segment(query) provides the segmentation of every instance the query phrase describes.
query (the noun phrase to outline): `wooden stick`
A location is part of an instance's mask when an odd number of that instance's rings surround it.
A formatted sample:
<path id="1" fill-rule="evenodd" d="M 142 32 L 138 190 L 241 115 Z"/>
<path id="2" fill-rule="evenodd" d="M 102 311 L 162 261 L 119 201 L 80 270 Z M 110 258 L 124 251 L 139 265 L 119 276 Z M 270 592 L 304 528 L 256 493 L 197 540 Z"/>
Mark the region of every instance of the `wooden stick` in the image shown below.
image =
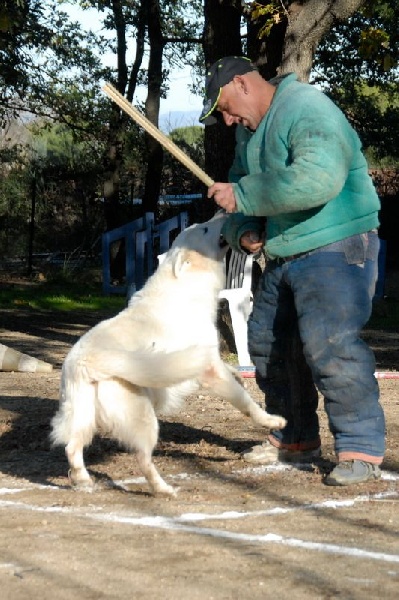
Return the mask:
<path id="1" fill-rule="evenodd" d="M 107 82 L 102 88 L 104 92 L 130 116 L 162 145 L 167 150 L 184 165 L 209 188 L 214 182 L 200 167 L 171 140 L 164 134 L 140 112 L 130 103 L 126 99 L 115 87 Z"/>

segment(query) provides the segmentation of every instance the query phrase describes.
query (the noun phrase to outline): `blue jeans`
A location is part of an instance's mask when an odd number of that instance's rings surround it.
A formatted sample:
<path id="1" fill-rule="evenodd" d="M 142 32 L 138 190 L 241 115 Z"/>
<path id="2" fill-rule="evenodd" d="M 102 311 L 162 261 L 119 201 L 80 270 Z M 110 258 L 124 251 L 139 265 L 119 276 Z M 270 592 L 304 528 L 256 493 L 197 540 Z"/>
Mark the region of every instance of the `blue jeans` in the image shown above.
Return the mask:
<path id="1" fill-rule="evenodd" d="M 272 432 L 278 444 L 291 449 L 305 449 L 315 447 L 320 444 L 318 420 L 317 416 L 318 390 L 323 396 L 330 429 L 335 439 L 335 448 L 339 461 L 357 458 L 380 464 L 385 450 L 385 424 L 383 411 L 379 401 L 378 383 L 374 375 L 375 363 L 373 352 L 360 337 L 360 332 L 370 317 L 377 273 L 378 237 L 376 231 L 353 236 L 294 258 L 269 261 L 261 280 L 254 301 L 254 308 L 248 324 L 248 337 L 249 351 L 256 369 L 257 382 L 265 394 L 267 411 L 285 416 L 288 422 L 284 430 Z"/>

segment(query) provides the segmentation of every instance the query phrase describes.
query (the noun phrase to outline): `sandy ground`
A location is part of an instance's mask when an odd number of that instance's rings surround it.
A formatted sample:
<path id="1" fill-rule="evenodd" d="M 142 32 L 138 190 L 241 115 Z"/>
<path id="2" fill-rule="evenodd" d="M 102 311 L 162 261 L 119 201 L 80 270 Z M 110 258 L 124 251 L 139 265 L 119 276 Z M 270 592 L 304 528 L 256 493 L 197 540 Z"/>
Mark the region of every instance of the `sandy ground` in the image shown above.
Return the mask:
<path id="1" fill-rule="evenodd" d="M 72 491 L 69 486 L 66 461 L 62 448 L 51 449 L 48 438 L 50 420 L 57 407 L 60 366 L 73 342 L 101 317 L 95 316 L 4 310 L 0 312 L 0 342 L 54 364 L 54 371 L 46 374 L 0 373 L 0 597 L 4 600 L 76 600 L 123 598 L 192 600 L 321 599 L 398 598 L 399 579 L 399 379 L 380 379 L 381 399 L 387 418 L 387 451 L 381 480 L 348 488 L 333 488 L 323 485 L 323 477 L 334 465 L 332 437 L 328 430 L 321 401 L 319 410 L 322 427 L 323 458 L 314 465 L 286 467 L 277 464 L 267 467 L 250 467 L 240 459 L 240 451 L 264 439 L 265 431 L 253 425 L 228 404 L 205 393 L 189 398 L 182 413 L 161 421 L 160 440 L 153 458 L 166 480 L 180 488 L 176 499 L 152 498 L 132 456 L 107 437 L 98 437 L 86 453 L 87 465 L 99 485 L 93 494 Z M 399 341 L 396 333 L 373 332 L 365 334 L 375 351 L 380 372 L 399 368 Z M 245 382 L 260 404 L 263 400 L 253 379 Z"/>

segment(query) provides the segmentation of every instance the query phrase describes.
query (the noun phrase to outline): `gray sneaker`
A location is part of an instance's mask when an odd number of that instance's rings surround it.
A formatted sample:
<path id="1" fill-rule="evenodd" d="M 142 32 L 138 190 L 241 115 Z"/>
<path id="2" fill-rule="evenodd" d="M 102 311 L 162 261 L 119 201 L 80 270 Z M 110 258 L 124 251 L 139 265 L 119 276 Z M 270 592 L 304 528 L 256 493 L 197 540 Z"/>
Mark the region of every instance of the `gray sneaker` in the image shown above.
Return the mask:
<path id="1" fill-rule="evenodd" d="M 277 462 L 288 463 L 310 463 L 315 459 L 319 458 L 321 454 L 321 448 L 319 447 L 311 450 L 297 451 L 292 451 L 274 446 L 268 441 L 266 441 L 261 444 L 254 446 L 241 454 L 242 459 L 247 462 L 261 464 L 269 464 Z"/>
<path id="2" fill-rule="evenodd" d="M 329 475 L 325 479 L 324 483 L 327 485 L 336 486 L 343 486 L 361 483 L 371 480 L 375 480 L 381 478 L 381 472 L 378 466 L 374 464 L 359 460 L 351 460 L 347 461 L 339 462 Z"/>

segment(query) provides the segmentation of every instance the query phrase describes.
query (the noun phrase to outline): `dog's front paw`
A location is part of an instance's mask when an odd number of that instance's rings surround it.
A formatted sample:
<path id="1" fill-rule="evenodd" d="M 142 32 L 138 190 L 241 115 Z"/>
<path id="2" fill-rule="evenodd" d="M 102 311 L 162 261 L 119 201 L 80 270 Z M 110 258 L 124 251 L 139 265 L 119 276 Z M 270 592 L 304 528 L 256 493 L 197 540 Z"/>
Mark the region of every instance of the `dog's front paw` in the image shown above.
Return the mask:
<path id="1" fill-rule="evenodd" d="M 273 429 L 281 429 L 285 427 L 287 423 L 286 419 L 280 416 L 276 415 L 270 415 L 266 413 L 267 416 L 268 426 L 269 427 Z"/>
<path id="2" fill-rule="evenodd" d="M 286 426 L 287 421 L 282 417 L 278 415 L 272 415 L 268 413 L 257 405 L 251 409 L 251 416 L 254 422 L 259 425 L 270 428 L 275 429 L 281 429 Z"/>

